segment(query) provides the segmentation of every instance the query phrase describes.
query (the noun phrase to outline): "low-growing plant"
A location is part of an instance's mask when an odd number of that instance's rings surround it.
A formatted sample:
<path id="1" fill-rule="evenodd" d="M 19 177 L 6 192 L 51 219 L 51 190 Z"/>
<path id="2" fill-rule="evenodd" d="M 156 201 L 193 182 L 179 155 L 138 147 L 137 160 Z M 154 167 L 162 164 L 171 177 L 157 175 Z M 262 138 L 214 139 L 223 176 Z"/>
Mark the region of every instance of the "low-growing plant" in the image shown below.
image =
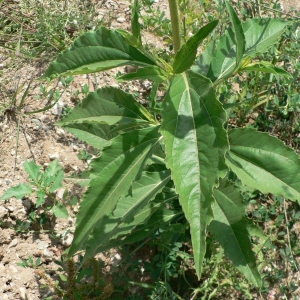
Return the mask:
<path id="1" fill-rule="evenodd" d="M 42 167 L 37 165 L 34 161 L 25 161 L 24 166 L 25 169 L 28 174 L 29 183 L 24 184 L 20 184 L 14 187 L 9 188 L 6 192 L 0 199 L 1 200 L 6 200 L 12 197 L 16 197 L 17 199 L 21 199 L 26 196 L 36 195 L 37 199 L 35 206 L 36 209 L 44 205 L 46 211 L 52 212 L 56 217 L 61 218 L 68 218 L 68 213 L 67 209 L 64 204 L 56 199 L 55 193 L 58 189 L 63 187 L 64 172 L 61 166 L 59 165 L 58 160 L 55 160 L 49 164 L 49 166 L 42 173 L 41 169 Z M 45 223 L 45 220 L 49 220 L 45 214 L 41 214 L 39 223 L 42 225 Z M 35 220 L 37 217 L 35 212 L 33 210 L 30 214 L 31 220 Z"/>
<path id="2" fill-rule="evenodd" d="M 136 102 L 133 96 L 114 87 L 105 87 L 90 93 L 79 105 L 57 124 L 101 151 L 101 155 L 93 160 L 89 171 L 89 185 L 77 216 L 76 228 L 73 242 L 67 253 L 67 260 L 81 250 L 85 250 L 85 260 L 104 250 L 143 239 L 158 228 L 166 229 L 184 215 L 190 227 L 195 271 L 200 279 L 206 251 L 207 231 L 216 239 L 236 268 L 255 286 L 262 286 L 262 279 L 256 265 L 256 258 L 251 246 L 250 235 L 261 237 L 261 233 L 246 216 L 241 187 L 230 180 L 233 173 L 246 185 L 262 192 L 281 196 L 294 201 L 300 201 L 300 163 L 298 155 L 277 138 L 253 129 L 229 125 L 227 111 L 238 104 L 229 98 L 217 98 L 228 79 L 246 72 L 264 72 L 280 76 L 288 81 L 292 76 L 286 70 L 267 61 L 257 60 L 257 56 L 276 44 L 284 31 L 291 22 L 280 18 L 253 18 L 242 22 L 229 2 L 225 1 L 231 24 L 220 37 L 214 36 L 203 51 L 197 57 L 197 51 L 203 40 L 209 36 L 218 25 L 218 21 L 213 21 L 202 27 L 181 46 L 178 5 L 177 0 L 169 0 L 173 39 L 174 59 L 170 64 L 145 50 L 141 42 L 138 1 L 134 2 L 132 10 L 132 34 L 126 31 L 103 28 L 86 33 L 75 41 L 72 47 L 62 53 L 49 67 L 42 77 L 54 79 L 58 77 L 97 72 L 127 65 L 138 67 L 137 71 L 117 77 L 121 81 L 149 79 L 153 82 L 149 103 L 145 107 Z M 167 88 L 163 101 L 157 101 L 156 93 L 163 83 Z M 178 200 L 181 207 L 174 204 Z"/>
<path id="3" fill-rule="evenodd" d="M 25 268 L 35 268 L 33 269 L 39 268 L 37 267 L 41 265 L 41 259 L 39 258 L 38 257 L 36 261 L 35 262 L 31 256 L 29 256 L 28 259 L 23 259 L 22 262 L 16 264 L 18 265 Z"/>

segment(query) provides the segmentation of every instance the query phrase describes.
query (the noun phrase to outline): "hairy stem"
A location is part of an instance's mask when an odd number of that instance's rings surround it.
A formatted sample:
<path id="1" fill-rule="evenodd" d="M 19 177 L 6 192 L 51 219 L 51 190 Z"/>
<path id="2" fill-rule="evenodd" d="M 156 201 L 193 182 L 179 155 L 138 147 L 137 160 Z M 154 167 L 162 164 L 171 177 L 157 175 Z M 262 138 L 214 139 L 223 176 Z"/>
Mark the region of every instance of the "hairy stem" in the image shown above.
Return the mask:
<path id="1" fill-rule="evenodd" d="M 178 0 L 168 0 L 171 19 L 172 29 L 172 33 L 174 49 L 175 54 L 177 53 L 180 48 L 181 45 L 180 28 L 179 12 L 178 7 Z"/>

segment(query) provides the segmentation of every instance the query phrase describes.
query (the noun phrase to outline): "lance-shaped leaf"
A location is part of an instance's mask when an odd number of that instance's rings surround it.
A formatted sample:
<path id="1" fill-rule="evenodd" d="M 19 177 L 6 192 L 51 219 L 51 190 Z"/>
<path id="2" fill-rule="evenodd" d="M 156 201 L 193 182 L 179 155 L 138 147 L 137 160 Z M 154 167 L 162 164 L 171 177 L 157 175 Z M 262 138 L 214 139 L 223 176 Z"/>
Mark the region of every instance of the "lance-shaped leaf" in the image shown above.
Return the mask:
<path id="1" fill-rule="evenodd" d="M 265 61 L 258 61 L 260 62 L 250 63 L 252 64 L 248 64 L 243 68 L 239 70 L 244 71 L 252 71 L 261 72 L 270 73 L 274 74 L 279 75 L 286 78 L 293 78 L 293 76 L 282 68 L 276 66 L 269 62 Z"/>
<path id="2" fill-rule="evenodd" d="M 191 67 L 195 60 L 197 52 L 197 50 L 200 44 L 214 29 L 217 25 L 219 20 L 215 20 L 204 26 L 193 36 L 185 43 L 177 53 L 175 57 L 173 65 L 173 69 L 174 73 L 181 73 L 185 71 Z"/>
<path id="3" fill-rule="evenodd" d="M 226 155 L 226 163 L 241 180 L 244 184 L 259 190 L 263 193 L 271 193 L 275 195 L 281 195 L 292 200 L 296 200 L 300 202 L 300 163 L 299 156 L 290 148 L 277 138 L 273 137 L 266 133 L 258 132 L 254 129 L 245 128 L 241 129 L 234 129 L 229 132 L 230 151 Z"/>
<path id="4" fill-rule="evenodd" d="M 165 138 L 166 158 L 167 165 L 171 170 L 172 178 L 175 184 L 176 191 L 179 195 L 179 199 L 186 217 L 190 224 L 196 269 L 198 277 L 200 276 L 202 263 L 206 249 L 206 228 L 212 218 L 211 205 L 213 201 L 213 187 L 217 185 L 219 177 L 224 175 L 226 168 L 224 161 L 224 156 L 228 146 L 226 133 L 223 127 L 226 117 L 225 113 L 220 102 L 216 98 L 210 80 L 192 71 L 175 76 L 170 88 L 164 101 L 165 107 L 164 107 L 161 131 Z"/>
<path id="5" fill-rule="evenodd" d="M 91 93 L 68 114 L 64 119 L 56 124 L 60 126 L 68 126 L 69 124 L 80 123 L 92 123 L 114 125 L 112 124 L 120 123 L 124 124 L 133 122 L 138 123 L 148 123 L 151 119 L 151 114 L 141 105 L 129 94 L 122 91 L 122 90 L 111 87 L 106 87 L 97 90 Z"/>
<path id="6" fill-rule="evenodd" d="M 156 145 L 160 138 L 157 126 L 144 129 L 131 131 L 123 134 L 111 140 L 111 145 L 103 151 L 101 156 L 93 161 L 92 165 L 90 186 L 85 194 L 85 196 L 81 203 L 79 212 L 77 216 L 76 228 L 72 245 L 68 253 L 69 257 L 82 247 L 95 225 L 99 226 L 104 216 L 111 214 L 121 196 L 128 193 L 131 186 L 132 182 L 140 171 L 145 161 L 153 149 Z"/>
<path id="7" fill-rule="evenodd" d="M 133 35 L 137 40 L 141 41 L 140 23 L 139 22 L 140 9 L 138 1 L 139 0 L 135 0 L 132 9 L 131 26 L 131 30 Z"/>
<path id="8" fill-rule="evenodd" d="M 168 75 L 162 68 L 155 66 L 150 66 L 152 67 L 148 67 L 140 68 L 135 72 L 130 73 L 117 77 L 117 80 L 121 82 L 124 81 L 132 80 L 136 80 L 141 79 L 139 80 L 144 80 L 148 79 L 154 81 L 159 82 L 163 81 L 167 79 Z"/>
<path id="9" fill-rule="evenodd" d="M 162 201 L 155 203 L 150 203 L 170 180 L 170 174 L 169 170 L 164 170 L 166 171 L 152 173 L 144 172 L 139 180 L 135 181 L 133 184 L 131 194 L 126 197 L 120 198 L 111 216 L 105 216 L 100 226 L 96 226 L 92 233 L 87 245 L 87 256 L 92 257 L 99 252 L 110 247 L 109 245 L 110 241 L 130 233 L 137 225 L 146 221 L 151 215 L 156 210 L 161 206 Z M 145 219 L 141 219 L 141 215 L 145 217 Z M 140 214 L 142 210 L 144 214 Z"/>
<path id="10" fill-rule="evenodd" d="M 229 13 L 230 19 L 233 26 L 234 36 L 235 34 L 236 54 L 236 67 L 239 67 L 241 61 L 243 57 L 245 50 L 245 38 L 243 30 L 242 24 L 237 14 L 232 6 L 229 1 L 225 1 L 226 6 Z"/>
<path id="11" fill-rule="evenodd" d="M 81 140 L 96 148 L 101 150 L 105 147 L 109 146 L 110 145 L 110 141 L 109 141 L 112 137 L 112 136 L 110 132 L 111 128 L 112 127 L 107 124 L 96 124 L 82 123 L 78 124 L 69 124 L 64 128 Z"/>
<path id="12" fill-rule="evenodd" d="M 78 74 L 84 74 L 101 71 L 127 65 L 143 66 L 156 65 L 155 61 L 146 56 L 139 50 L 131 45 L 129 45 L 123 35 L 116 31 L 102 27 L 96 31 L 91 31 L 86 33 L 77 39 L 76 39 L 71 48 L 66 50 L 58 56 L 58 57 L 48 68 L 42 78 L 55 78 L 61 76 L 68 76 Z"/>
<path id="13" fill-rule="evenodd" d="M 247 279 L 257 286 L 261 286 L 261 278 L 257 269 L 255 256 L 253 252 L 247 228 L 248 224 L 245 214 L 245 209 L 242 197 L 238 190 L 226 180 L 222 180 L 219 187 L 213 191 L 216 201 L 212 206 L 213 209 L 214 219 L 209 226 L 209 230 L 214 234 L 216 239 L 224 249 L 226 255 L 233 263 L 236 268 L 245 275 Z"/>
<path id="14" fill-rule="evenodd" d="M 149 203 L 134 216 L 134 218 L 131 222 L 120 225 L 126 235 L 119 237 L 116 236 L 111 239 L 107 245 L 104 245 L 98 248 L 97 252 L 103 251 L 126 244 L 134 243 L 143 239 L 147 237 L 155 230 L 159 228 L 163 229 L 168 227 L 170 221 L 174 218 L 182 215 L 182 211 L 173 211 L 166 208 L 166 203 L 171 200 L 178 198 L 178 195 L 175 193 L 161 193 L 156 197 L 155 201 L 152 201 Z M 92 250 L 88 245 L 87 251 Z M 93 255 L 93 251 L 89 253 Z"/>

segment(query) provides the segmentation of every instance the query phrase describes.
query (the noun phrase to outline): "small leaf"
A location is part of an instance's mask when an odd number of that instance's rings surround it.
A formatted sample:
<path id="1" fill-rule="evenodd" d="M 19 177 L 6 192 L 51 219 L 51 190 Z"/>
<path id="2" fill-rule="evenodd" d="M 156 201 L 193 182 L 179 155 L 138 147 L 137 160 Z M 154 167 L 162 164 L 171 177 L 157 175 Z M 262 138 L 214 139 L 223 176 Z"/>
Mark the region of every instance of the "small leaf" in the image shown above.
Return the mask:
<path id="1" fill-rule="evenodd" d="M 54 215 L 58 218 L 66 218 L 64 219 L 68 218 L 68 212 L 66 207 L 61 203 L 57 203 L 56 205 L 52 207 L 52 211 Z"/>
<path id="2" fill-rule="evenodd" d="M 32 190 L 30 186 L 26 184 L 20 184 L 14 187 L 9 188 L 6 192 L 1 198 L 0 196 L 0 200 L 6 200 L 12 198 L 10 197 L 14 197 L 18 199 L 22 199 L 24 196 L 29 195 L 32 193 Z"/>
<path id="3" fill-rule="evenodd" d="M 135 0 L 132 9 L 131 26 L 131 30 L 133 35 L 137 40 L 141 41 L 140 24 L 138 19 L 139 19 L 140 10 L 139 8 L 139 4 L 138 0 Z"/>
<path id="4" fill-rule="evenodd" d="M 134 80 L 146 80 L 146 79 L 154 81 L 159 82 L 166 80 L 168 75 L 167 74 L 162 68 L 155 66 L 152 66 L 148 67 L 140 68 L 135 72 L 130 73 L 117 77 L 117 80 L 121 82 L 123 81 Z"/>
<path id="5" fill-rule="evenodd" d="M 247 227 L 248 223 L 245 214 L 245 208 L 243 204 L 243 200 L 241 195 L 237 188 L 232 185 L 226 180 L 222 180 L 219 187 L 213 191 L 216 201 L 213 205 L 214 220 L 209 224 L 209 229 L 215 236 L 217 240 L 224 249 L 226 255 L 233 263 L 236 268 L 245 275 L 248 280 L 252 282 L 256 286 L 261 286 L 262 282 L 256 266 L 256 260 L 252 248 Z"/>
<path id="6" fill-rule="evenodd" d="M 41 166 L 36 165 L 34 161 L 32 161 L 28 162 L 27 159 L 24 163 L 24 167 L 27 172 L 28 173 L 30 178 L 36 183 L 38 182 L 41 175 L 41 172 L 39 172 L 41 168 Z"/>
<path id="7" fill-rule="evenodd" d="M 230 148 L 226 155 L 226 163 L 241 180 L 244 184 L 259 190 L 263 193 L 271 193 L 275 195 L 281 195 L 289 199 L 300 201 L 300 160 L 298 155 L 281 141 L 274 137 L 266 133 L 258 132 L 256 130 L 248 128 L 230 130 L 229 134 Z"/>
<path id="8" fill-rule="evenodd" d="M 197 50 L 200 44 L 214 29 L 217 25 L 219 20 L 215 20 L 204 26 L 193 36 L 185 43 L 177 53 L 175 57 L 173 65 L 173 69 L 174 73 L 181 73 L 187 70 L 191 67 L 195 60 L 197 52 Z"/>
<path id="9" fill-rule="evenodd" d="M 56 173 L 55 179 L 49 190 L 50 194 L 51 193 L 64 186 L 62 184 L 64 176 L 64 170 L 61 169 L 57 174 Z"/>
<path id="10" fill-rule="evenodd" d="M 40 190 L 38 190 L 37 193 L 38 198 L 36 204 L 36 208 L 37 208 L 42 205 L 45 201 L 46 193 L 44 191 Z"/>
<path id="11" fill-rule="evenodd" d="M 49 187 L 50 185 L 56 178 L 57 173 L 61 171 L 62 169 L 62 168 L 59 163 L 57 159 L 56 159 L 52 162 L 51 162 L 45 171 L 43 177 L 43 183 L 45 187 Z"/>

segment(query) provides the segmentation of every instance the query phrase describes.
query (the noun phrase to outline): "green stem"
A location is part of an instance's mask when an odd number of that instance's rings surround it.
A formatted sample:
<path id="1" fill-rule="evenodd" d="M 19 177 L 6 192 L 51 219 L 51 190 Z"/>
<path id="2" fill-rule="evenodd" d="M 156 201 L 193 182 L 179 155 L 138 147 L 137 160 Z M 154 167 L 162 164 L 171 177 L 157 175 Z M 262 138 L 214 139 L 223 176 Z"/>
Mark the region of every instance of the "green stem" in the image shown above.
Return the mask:
<path id="1" fill-rule="evenodd" d="M 177 53 L 180 48 L 181 44 L 180 29 L 180 23 L 178 5 L 178 0 L 168 0 L 171 19 L 172 29 L 172 33 L 174 49 L 175 54 Z"/>

